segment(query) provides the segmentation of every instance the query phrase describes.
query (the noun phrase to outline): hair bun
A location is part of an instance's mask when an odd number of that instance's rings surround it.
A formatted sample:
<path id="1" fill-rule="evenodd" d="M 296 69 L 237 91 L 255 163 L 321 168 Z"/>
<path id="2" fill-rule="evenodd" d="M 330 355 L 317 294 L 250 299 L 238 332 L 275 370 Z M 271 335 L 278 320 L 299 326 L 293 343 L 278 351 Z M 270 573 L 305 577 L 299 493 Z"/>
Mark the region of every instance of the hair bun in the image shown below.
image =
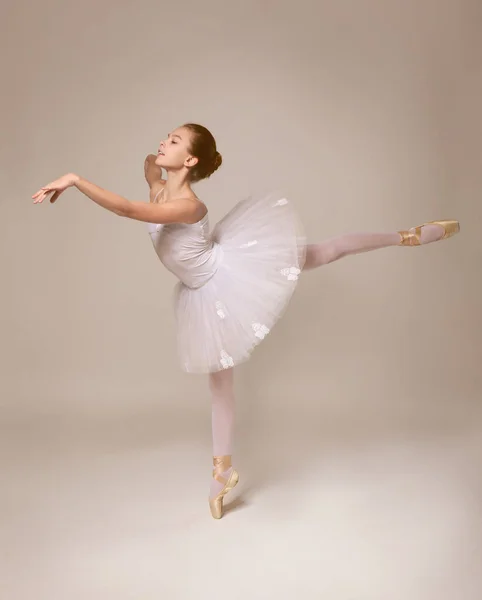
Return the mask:
<path id="1" fill-rule="evenodd" d="M 222 162 L 222 156 L 217 150 L 214 159 L 214 168 L 215 170 L 219 168 L 221 166 Z"/>
<path id="2" fill-rule="evenodd" d="M 191 136 L 189 152 L 198 159 L 198 163 L 189 170 L 189 180 L 194 183 L 207 178 L 222 165 L 222 157 L 216 148 L 216 142 L 210 131 L 202 125 L 191 123 L 182 126 L 190 130 Z"/>

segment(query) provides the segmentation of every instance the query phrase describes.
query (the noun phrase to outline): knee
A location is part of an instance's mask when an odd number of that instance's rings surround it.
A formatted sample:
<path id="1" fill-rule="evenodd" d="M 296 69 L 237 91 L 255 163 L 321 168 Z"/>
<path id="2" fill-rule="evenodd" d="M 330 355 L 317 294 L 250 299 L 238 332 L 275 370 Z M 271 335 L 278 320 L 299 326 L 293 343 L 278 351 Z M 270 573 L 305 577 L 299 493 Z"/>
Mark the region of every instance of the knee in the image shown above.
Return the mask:
<path id="1" fill-rule="evenodd" d="M 210 390 L 213 395 L 222 395 L 228 393 L 232 390 L 233 386 L 233 376 L 232 369 L 227 369 L 229 370 L 225 370 L 212 373 L 209 374 L 209 386 Z"/>
<path id="2" fill-rule="evenodd" d="M 326 244 L 318 244 L 309 246 L 307 251 L 305 265 L 304 269 L 310 269 L 325 265 L 335 260 L 336 249 L 331 246 L 327 246 Z"/>

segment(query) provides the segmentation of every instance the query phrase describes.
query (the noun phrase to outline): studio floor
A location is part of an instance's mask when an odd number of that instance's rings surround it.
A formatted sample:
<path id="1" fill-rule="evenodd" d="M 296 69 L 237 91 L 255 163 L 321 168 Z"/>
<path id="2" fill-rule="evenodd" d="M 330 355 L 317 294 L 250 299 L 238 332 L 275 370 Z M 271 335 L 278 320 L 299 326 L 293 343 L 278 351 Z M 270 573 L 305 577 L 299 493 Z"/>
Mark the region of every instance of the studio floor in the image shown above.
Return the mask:
<path id="1" fill-rule="evenodd" d="M 5 419 L 1 440 L 1 542 L 2 598 L 13 600 L 165 600 L 321 598 L 343 600 L 475 600 L 481 597 L 482 532 L 481 521 L 481 440 L 476 419 L 464 425 L 448 416 L 431 428 L 422 423 L 400 426 L 347 422 L 288 426 L 280 417 L 238 430 L 237 466 L 241 481 L 227 502 L 225 516 L 219 522 L 211 518 L 206 498 L 210 473 L 210 450 L 205 415 L 197 418 L 159 409 L 113 415 L 31 414 Z"/>

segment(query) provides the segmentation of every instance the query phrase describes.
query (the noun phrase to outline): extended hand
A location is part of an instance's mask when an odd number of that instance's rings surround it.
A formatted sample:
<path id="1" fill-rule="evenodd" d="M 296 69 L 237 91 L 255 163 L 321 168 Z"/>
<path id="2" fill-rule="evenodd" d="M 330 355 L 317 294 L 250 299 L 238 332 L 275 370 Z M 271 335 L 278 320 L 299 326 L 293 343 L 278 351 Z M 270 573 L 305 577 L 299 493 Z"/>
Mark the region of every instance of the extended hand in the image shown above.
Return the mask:
<path id="1" fill-rule="evenodd" d="M 76 175 L 72 173 L 69 173 L 43 187 L 31 197 L 34 199 L 34 203 L 41 203 L 47 196 L 53 192 L 53 196 L 49 199 L 51 203 L 55 202 L 62 192 L 63 192 L 68 188 L 73 186 L 80 178 Z"/>

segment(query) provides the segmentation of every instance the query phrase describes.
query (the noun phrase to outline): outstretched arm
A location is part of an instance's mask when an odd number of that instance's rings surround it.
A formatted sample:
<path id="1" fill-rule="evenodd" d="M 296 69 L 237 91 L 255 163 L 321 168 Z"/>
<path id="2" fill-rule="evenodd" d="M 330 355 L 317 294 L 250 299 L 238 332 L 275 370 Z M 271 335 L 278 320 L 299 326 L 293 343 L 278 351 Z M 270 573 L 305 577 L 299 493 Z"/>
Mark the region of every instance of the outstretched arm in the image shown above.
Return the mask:
<path id="1" fill-rule="evenodd" d="M 148 203 L 140 201 L 131 201 L 115 193 L 102 188 L 73 173 L 69 173 L 45 186 L 32 196 L 34 203 L 40 203 L 51 194 L 50 202 L 53 203 L 68 187 L 75 187 L 85 195 L 102 207 L 118 215 L 140 221 L 163 224 L 172 223 L 195 223 L 203 217 L 206 211 L 205 205 L 195 199 L 189 198 L 181 199 L 171 203 Z"/>

